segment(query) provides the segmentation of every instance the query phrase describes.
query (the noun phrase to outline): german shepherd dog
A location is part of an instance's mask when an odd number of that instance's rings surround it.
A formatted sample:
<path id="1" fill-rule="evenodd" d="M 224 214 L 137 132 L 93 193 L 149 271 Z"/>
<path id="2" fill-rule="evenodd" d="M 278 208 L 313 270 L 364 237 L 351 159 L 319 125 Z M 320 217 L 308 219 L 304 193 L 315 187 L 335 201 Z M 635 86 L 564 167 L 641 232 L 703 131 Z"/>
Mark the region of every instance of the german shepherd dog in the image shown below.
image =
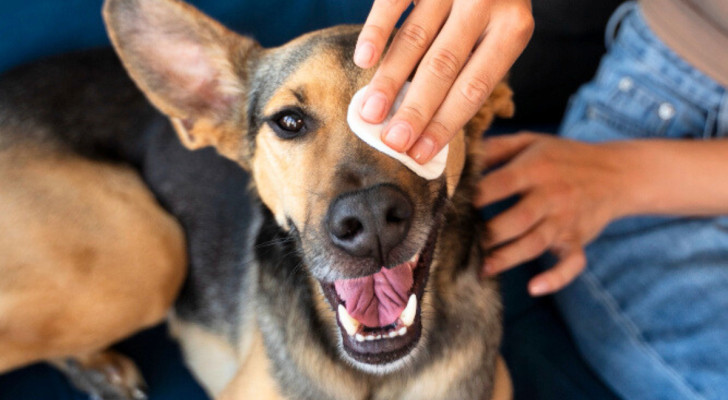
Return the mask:
<path id="1" fill-rule="evenodd" d="M 428 181 L 363 142 L 350 131 L 345 118 L 352 95 L 372 78 L 372 71 L 358 69 L 351 60 L 359 28 L 345 25 L 308 34 L 278 48 L 263 49 L 253 40 L 231 32 L 190 6 L 177 0 L 106 0 L 104 16 L 112 42 L 127 72 L 111 51 L 93 51 L 49 60 L 8 73 L 0 82 L 0 284 L 0 372 L 39 360 L 53 360 L 77 385 L 104 398 L 141 398 L 134 369 L 124 357 L 100 349 L 119 339 L 165 318 L 171 304 L 170 328 L 184 350 L 185 361 L 210 395 L 222 399 L 469 399 L 509 398 L 510 382 L 497 354 L 501 337 L 500 302 L 495 281 L 477 277 L 481 259 L 478 219 L 470 200 L 479 174 L 476 153 L 479 137 L 494 117 L 512 114 L 511 90 L 500 83 L 475 118 L 451 141 L 446 170 L 440 178 Z M 87 375 L 116 366 L 117 379 Z"/>

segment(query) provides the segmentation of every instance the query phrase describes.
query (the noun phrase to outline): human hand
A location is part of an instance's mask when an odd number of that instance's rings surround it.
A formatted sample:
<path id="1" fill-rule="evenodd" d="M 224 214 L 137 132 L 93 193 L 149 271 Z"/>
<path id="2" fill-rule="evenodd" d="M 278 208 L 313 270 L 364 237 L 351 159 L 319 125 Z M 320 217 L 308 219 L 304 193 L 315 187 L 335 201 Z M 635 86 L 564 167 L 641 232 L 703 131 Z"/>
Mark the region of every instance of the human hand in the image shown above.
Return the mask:
<path id="1" fill-rule="evenodd" d="M 417 66 L 411 86 L 401 106 L 383 131 L 382 140 L 396 151 L 405 152 L 421 164 L 426 163 L 443 148 L 479 109 L 525 47 L 532 34 L 534 26 L 530 0 L 419 0 L 390 45 L 364 96 L 361 117 L 371 123 L 381 123 L 387 115 L 398 92 Z M 370 68 L 378 62 L 397 21 L 411 0 L 375 0 L 372 9 L 360 34 L 354 55 L 354 61 L 359 67 Z"/>
<path id="2" fill-rule="evenodd" d="M 535 258 L 547 251 L 551 251 L 560 259 L 554 267 L 534 277 L 529 284 L 529 292 L 533 295 L 544 295 L 561 289 L 582 272 L 586 264 L 584 246 L 598 235 L 609 222 L 630 213 L 627 204 L 635 202 L 628 197 L 633 193 L 631 176 L 635 173 L 630 164 L 629 144 L 625 142 L 598 144 L 588 144 L 541 134 L 521 133 L 513 135 L 490 138 L 483 141 L 485 166 L 490 167 L 506 162 L 504 166 L 489 173 L 479 182 L 475 205 L 480 207 L 516 195 L 521 197 L 514 206 L 495 217 L 488 224 L 490 236 L 484 246 L 493 250 L 485 259 L 484 273 L 493 275 Z"/>

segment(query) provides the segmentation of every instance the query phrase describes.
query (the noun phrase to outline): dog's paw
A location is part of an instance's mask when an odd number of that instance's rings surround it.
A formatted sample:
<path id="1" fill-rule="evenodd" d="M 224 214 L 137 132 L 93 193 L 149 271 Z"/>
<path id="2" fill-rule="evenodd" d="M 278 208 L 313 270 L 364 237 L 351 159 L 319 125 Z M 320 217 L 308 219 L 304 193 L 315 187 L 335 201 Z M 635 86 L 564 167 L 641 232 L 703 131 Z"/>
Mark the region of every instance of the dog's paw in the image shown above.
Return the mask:
<path id="1" fill-rule="evenodd" d="M 147 386 L 134 363 L 127 357 L 110 350 L 107 350 L 89 355 L 69 358 L 50 362 L 57 368 L 65 374 L 74 386 L 90 395 L 93 400 L 147 400 Z"/>

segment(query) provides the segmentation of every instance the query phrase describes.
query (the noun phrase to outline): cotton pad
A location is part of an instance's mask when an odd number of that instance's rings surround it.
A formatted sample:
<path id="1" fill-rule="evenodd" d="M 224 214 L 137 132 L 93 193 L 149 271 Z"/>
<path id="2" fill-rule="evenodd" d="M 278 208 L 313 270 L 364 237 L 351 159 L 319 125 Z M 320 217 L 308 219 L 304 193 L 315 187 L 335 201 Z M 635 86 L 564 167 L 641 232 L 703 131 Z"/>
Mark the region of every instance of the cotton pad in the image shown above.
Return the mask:
<path id="1" fill-rule="evenodd" d="M 441 176 L 446 166 L 449 145 L 447 145 L 427 163 L 422 165 L 405 153 L 401 153 L 394 150 L 384 143 L 381 139 L 381 135 L 384 128 L 389 122 L 394 114 L 401 104 L 408 89 L 410 82 L 406 82 L 398 94 L 388 115 L 382 123 L 378 124 L 372 124 L 361 119 L 359 112 L 361 108 L 366 86 L 357 91 L 350 102 L 347 115 L 347 121 L 352 132 L 369 145 L 379 151 L 399 161 L 418 175 L 426 179 L 431 180 Z"/>

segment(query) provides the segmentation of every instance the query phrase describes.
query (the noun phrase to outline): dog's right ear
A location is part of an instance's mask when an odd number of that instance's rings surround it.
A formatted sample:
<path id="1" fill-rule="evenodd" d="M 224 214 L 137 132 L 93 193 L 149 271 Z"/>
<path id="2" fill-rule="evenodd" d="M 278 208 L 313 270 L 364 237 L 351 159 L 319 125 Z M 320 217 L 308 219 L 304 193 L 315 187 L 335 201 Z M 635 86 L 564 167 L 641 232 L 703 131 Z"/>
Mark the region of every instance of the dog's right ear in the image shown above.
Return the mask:
<path id="1" fill-rule="evenodd" d="M 129 74 L 153 104 L 170 118 L 182 141 L 188 148 L 195 149 L 212 145 L 223 155 L 242 163 L 245 158 L 247 84 L 249 68 L 261 47 L 253 40 L 236 34 L 191 6 L 177 0 L 106 0 L 103 10 L 104 19 L 112 42 Z"/>

